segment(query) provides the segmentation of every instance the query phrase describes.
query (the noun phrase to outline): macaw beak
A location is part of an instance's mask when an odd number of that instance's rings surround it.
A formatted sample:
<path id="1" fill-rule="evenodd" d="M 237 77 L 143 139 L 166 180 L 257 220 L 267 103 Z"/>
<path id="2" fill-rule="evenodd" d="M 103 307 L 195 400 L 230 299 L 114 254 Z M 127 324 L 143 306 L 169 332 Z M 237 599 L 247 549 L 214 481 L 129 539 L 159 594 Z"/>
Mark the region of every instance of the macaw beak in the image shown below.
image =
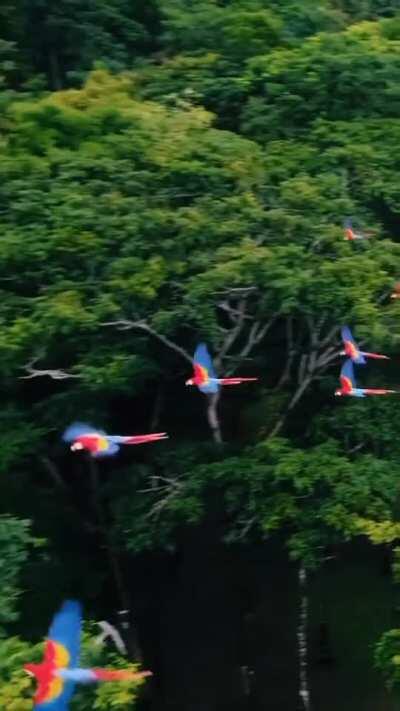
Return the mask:
<path id="1" fill-rule="evenodd" d="M 345 350 L 341 350 L 340 353 L 341 357 L 342 356 L 346 355 L 346 351 Z"/>
<path id="2" fill-rule="evenodd" d="M 31 665 L 29 664 L 27 664 L 23 666 L 23 670 L 31 677 L 34 677 L 34 674 L 32 670 L 31 669 Z"/>
<path id="3" fill-rule="evenodd" d="M 71 445 L 70 449 L 73 451 L 78 451 L 83 449 L 83 447 L 82 443 L 78 442 L 75 442 Z"/>
<path id="4" fill-rule="evenodd" d="M 334 394 L 336 396 L 342 396 L 342 392 L 340 390 L 336 390 Z"/>
<path id="5" fill-rule="evenodd" d="M 193 381 L 192 379 L 188 379 L 185 383 L 186 386 L 191 386 L 193 385 Z"/>

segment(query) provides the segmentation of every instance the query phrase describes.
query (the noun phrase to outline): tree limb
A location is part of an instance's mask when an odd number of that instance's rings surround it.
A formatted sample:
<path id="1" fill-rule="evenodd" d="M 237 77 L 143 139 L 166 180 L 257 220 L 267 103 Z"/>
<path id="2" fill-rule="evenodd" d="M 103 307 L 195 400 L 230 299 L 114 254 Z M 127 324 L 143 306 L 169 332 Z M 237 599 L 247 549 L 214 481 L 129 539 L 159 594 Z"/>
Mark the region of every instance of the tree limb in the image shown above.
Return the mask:
<path id="1" fill-rule="evenodd" d="M 165 336 L 159 333 L 154 329 L 145 321 L 134 321 L 127 319 L 121 319 L 113 321 L 100 323 L 103 326 L 108 327 L 112 326 L 117 328 L 119 330 L 124 330 L 139 329 L 148 333 L 157 339 L 169 348 L 180 354 L 184 358 L 192 364 L 193 360 L 188 352 L 177 344 Z"/>
<path id="2" fill-rule="evenodd" d="M 68 373 L 61 369 L 37 369 L 33 367 L 36 362 L 40 359 L 40 355 L 39 357 L 35 358 L 28 363 L 22 367 L 30 374 L 25 376 L 20 376 L 19 380 L 20 379 L 31 379 L 37 377 L 41 377 L 45 376 L 49 377 L 54 380 L 73 379 L 79 379 L 83 376 L 76 374 Z"/>

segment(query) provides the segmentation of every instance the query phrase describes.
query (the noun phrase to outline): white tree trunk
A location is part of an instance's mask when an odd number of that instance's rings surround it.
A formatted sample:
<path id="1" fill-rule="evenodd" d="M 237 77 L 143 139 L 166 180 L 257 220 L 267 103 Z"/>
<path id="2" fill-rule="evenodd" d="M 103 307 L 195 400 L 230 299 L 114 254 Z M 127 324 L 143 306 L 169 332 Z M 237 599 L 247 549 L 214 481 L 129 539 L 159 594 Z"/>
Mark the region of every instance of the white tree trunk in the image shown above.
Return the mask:
<path id="1" fill-rule="evenodd" d="M 298 644 L 299 674 L 299 693 L 300 701 L 299 708 L 303 711 L 311 711 L 309 682 L 308 681 L 308 641 L 307 637 L 308 615 L 307 573 L 306 568 L 300 562 L 298 572 L 299 594 L 300 604 L 297 634 Z"/>

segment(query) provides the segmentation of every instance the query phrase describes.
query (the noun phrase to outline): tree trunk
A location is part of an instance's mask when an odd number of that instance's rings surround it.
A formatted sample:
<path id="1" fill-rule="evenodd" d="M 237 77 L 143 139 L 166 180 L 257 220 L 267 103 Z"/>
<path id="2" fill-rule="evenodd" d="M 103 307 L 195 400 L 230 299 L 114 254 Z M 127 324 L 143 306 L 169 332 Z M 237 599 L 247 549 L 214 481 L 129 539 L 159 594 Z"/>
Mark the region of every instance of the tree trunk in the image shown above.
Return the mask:
<path id="1" fill-rule="evenodd" d="M 58 56 L 56 51 L 53 47 L 49 52 L 49 66 L 51 85 L 53 90 L 58 91 L 62 90 L 63 87 L 60 72 L 59 61 Z"/>
<path id="2" fill-rule="evenodd" d="M 300 563 L 298 571 L 299 597 L 300 604 L 299 609 L 299 616 L 297 633 L 298 645 L 299 675 L 299 700 L 298 711 L 311 711 L 310 692 L 308 678 L 308 641 L 307 637 L 308 615 L 307 573 L 304 563 Z"/>
<path id="3" fill-rule="evenodd" d="M 223 442 L 220 425 L 218 413 L 218 404 L 220 397 L 220 390 L 217 393 L 207 396 L 208 400 L 207 411 L 207 417 L 208 421 L 212 434 L 215 443 L 222 444 Z"/>

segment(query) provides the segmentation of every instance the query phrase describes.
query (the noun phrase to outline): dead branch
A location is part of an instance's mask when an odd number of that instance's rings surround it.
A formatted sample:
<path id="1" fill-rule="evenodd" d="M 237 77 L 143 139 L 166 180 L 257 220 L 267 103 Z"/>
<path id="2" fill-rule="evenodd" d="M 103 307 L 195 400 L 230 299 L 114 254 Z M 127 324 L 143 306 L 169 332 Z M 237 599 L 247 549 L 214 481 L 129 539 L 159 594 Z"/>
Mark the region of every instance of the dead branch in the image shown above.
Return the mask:
<path id="1" fill-rule="evenodd" d="M 31 379 L 37 377 L 41 377 L 45 376 L 49 377 L 54 380 L 73 379 L 80 379 L 82 375 L 69 373 L 61 369 L 37 369 L 33 367 L 35 363 L 37 363 L 41 356 L 35 358 L 28 363 L 22 367 L 30 374 L 25 376 L 20 376 L 19 380 L 20 379 Z"/>
<path id="2" fill-rule="evenodd" d="M 144 320 L 134 321 L 127 319 L 121 319 L 113 321 L 100 323 L 102 326 L 109 327 L 114 327 L 120 330 L 140 329 L 148 333 L 157 339 L 169 348 L 180 354 L 183 357 L 192 364 L 193 360 L 188 352 L 177 344 L 155 330 Z"/>

